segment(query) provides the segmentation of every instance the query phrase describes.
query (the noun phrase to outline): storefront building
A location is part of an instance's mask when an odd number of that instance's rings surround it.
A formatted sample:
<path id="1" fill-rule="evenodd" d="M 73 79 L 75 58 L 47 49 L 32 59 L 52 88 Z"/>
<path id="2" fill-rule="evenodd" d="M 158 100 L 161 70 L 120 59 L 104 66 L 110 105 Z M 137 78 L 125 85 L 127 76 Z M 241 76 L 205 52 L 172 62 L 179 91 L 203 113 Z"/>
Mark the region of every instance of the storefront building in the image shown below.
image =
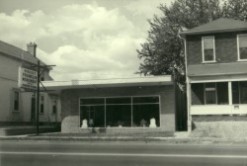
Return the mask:
<path id="1" fill-rule="evenodd" d="M 124 131 L 122 132 L 151 131 L 168 131 L 175 132 L 175 96 L 174 85 L 170 76 L 163 76 L 161 77 L 142 77 L 136 78 L 114 79 L 83 81 L 76 81 L 78 80 L 64 82 L 48 81 L 44 81 L 43 83 L 47 89 L 54 90 L 54 91 L 50 93 L 55 93 L 59 94 L 61 101 L 62 132 L 68 132 L 66 133 L 91 131 L 91 129 L 95 129 L 97 131 L 117 132 Z"/>

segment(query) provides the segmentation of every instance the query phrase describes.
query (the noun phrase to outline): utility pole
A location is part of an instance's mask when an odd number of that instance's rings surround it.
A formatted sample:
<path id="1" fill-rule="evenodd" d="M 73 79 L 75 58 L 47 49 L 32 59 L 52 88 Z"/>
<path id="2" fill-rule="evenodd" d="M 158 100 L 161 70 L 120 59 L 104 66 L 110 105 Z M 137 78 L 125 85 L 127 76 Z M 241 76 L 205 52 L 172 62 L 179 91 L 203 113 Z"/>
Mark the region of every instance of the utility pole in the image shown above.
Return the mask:
<path id="1" fill-rule="evenodd" d="M 37 106 L 36 117 L 36 135 L 39 135 L 39 117 L 40 103 L 39 105 L 40 101 L 39 103 L 40 99 L 40 60 L 38 60 L 37 69 L 37 104 L 36 108 Z"/>

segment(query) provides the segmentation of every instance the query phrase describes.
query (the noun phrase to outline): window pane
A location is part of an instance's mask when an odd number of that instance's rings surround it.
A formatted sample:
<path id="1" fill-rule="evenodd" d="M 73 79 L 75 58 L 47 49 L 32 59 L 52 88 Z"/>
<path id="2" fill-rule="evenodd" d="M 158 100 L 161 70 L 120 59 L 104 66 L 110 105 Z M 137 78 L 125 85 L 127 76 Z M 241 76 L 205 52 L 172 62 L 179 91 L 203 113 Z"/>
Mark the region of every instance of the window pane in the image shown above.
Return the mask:
<path id="1" fill-rule="evenodd" d="M 207 61 L 213 61 L 214 60 L 214 56 L 213 49 L 205 49 L 204 52 L 204 60 Z"/>
<path id="2" fill-rule="evenodd" d="M 240 59 L 247 59 L 247 34 L 241 34 L 243 35 L 239 35 L 239 47 Z"/>
<path id="3" fill-rule="evenodd" d="M 106 123 L 107 127 L 114 127 L 127 126 L 131 126 L 131 105 L 107 105 L 106 108 Z"/>
<path id="4" fill-rule="evenodd" d="M 218 100 L 218 104 L 228 104 L 228 84 L 227 82 L 223 82 L 221 83 L 217 83 L 217 92 Z"/>
<path id="5" fill-rule="evenodd" d="M 247 34 L 241 34 L 243 35 L 239 35 L 239 46 L 240 48 L 244 48 L 245 47 L 246 49 L 247 45 Z"/>
<path id="6" fill-rule="evenodd" d="M 104 110 L 104 106 L 81 106 L 80 109 L 80 126 L 82 125 L 82 121 L 86 119 L 87 121 L 88 126 L 91 127 L 104 127 L 105 114 Z"/>
<path id="7" fill-rule="evenodd" d="M 14 111 L 18 111 L 19 109 L 19 92 L 14 92 Z"/>
<path id="8" fill-rule="evenodd" d="M 204 49 L 213 49 L 214 47 L 213 42 L 214 38 L 212 37 L 203 37 Z"/>
<path id="9" fill-rule="evenodd" d="M 247 59 L 247 47 L 243 47 L 241 48 L 240 49 L 240 59 Z"/>
<path id="10" fill-rule="evenodd" d="M 239 97 L 239 82 L 232 82 L 232 98 L 233 104 L 240 104 Z"/>
<path id="11" fill-rule="evenodd" d="M 246 104 L 247 102 L 247 82 L 239 82 L 240 97 L 241 104 Z"/>
<path id="12" fill-rule="evenodd" d="M 215 83 L 205 83 L 205 87 L 208 88 L 215 88 Z"/>
<path id="13" fill-rule="evenodd" d="M 43 114 L 44 112 L 44 104 L 40 104 L 40 113 Z"/>
<path id="14" fill-rule="evenodd" d="M 204 84 L 200 83 L 196 83 L 198 84 L 192 84 L 191 87 L 192 95 L 191 93 L 192 97 L 192 105 L 200 105 L 204 104 Z"/>
<path id="15" fill-rule="evenodd" d="M 205 104 L 216 104 L 216 84 L 214 83 L 206 83 L 205 86 Z"/>
<path id="16" fill-rule="evenodd" d="M 214 91 L 205 91 L 206 104 L 216 104 L 216 92 Z"/>
<path id="17" fill-rule="evenodd" d="M 106 100 L 106 104 L 130 104 L 131 103 L 131 99 L 129 96 L 128 98 L 126 97 L 124 98 L 107 98 Z"/>
<path id="18" fill-rule="evenodd" d="M 94 105 L 99 104 L 97 105 L 102 104 L 104 104 L 104 98 L 92 98 L 88 99 L 81 99 L 80 101 L 80 105 Z"/>
<path id="19" fill-rule="evenodd" d="M 213 61 L 214 59 L 214 37 L 204 37 L 202 38 L 203 42 L 203 46 L 204 50 L 203 49 L 204 55 L 204 61 Z"/>
<path id="20" fill-rule="evenodd" d="M 134 105 L 133 108 L 133 126 L 148 127 L 150 124 L 150 120 L 151 118 L 155 118 L 156 124 L 158 126 L 160 126 L 159 117 L 159 104 L 151 104 L 147 105 Z"/>
<path id="21" fill-rule="evenodd" d="M 134 96 L 133 101 L 134 104 L 143 103 L 159 103 L 159 97 L 135 97 Z"/>

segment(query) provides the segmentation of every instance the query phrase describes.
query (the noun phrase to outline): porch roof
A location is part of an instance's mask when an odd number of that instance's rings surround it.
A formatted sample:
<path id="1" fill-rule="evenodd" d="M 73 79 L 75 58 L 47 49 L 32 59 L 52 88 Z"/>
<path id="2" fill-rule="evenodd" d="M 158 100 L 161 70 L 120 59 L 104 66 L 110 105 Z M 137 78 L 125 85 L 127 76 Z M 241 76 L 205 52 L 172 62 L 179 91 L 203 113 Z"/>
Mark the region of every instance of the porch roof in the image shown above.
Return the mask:
<path id="1" fill-rule="evenodd" d="M 105 79 L 85 80 L 81 80 L 61 81 L 42 81 L 42 83 L 46 89 L 51 90 L 61 90 L 66 89 L 85 88 L 95 88 L 114 87 L 118 87 L 137 86 L 146 86 L 165 85 L 169 85 L 174 84 L 172 80 L 171 75 L 165 75 L 163 76 L 155 76 L 141 77 L 123 78 Z"/>
<path id="2" fill-rule="evenodd" d="M 230 75 L 243 74 L 247 74 L 247 62 L 235 62 L 231 63 L 219 63 L 203 64 L 189 65 L 188 68 L 188 75 L 189 77 L 194 76 L 207 76 L 224 75 Z"/>

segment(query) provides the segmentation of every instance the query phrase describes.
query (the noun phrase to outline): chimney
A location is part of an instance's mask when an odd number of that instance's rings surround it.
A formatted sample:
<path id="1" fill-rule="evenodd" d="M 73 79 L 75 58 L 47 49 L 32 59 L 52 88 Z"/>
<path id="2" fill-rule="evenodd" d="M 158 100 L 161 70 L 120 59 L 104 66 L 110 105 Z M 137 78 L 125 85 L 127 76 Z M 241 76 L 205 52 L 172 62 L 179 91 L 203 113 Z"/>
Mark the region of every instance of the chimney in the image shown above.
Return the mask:
<path id="1" fill-rule="evenodd" d="M 32 55 L 35 57 L 36 57 L 36 47 L 37 47 L 36 43 L 29 42 L 31 43 L 27 44 L 27 51 Z"/>

